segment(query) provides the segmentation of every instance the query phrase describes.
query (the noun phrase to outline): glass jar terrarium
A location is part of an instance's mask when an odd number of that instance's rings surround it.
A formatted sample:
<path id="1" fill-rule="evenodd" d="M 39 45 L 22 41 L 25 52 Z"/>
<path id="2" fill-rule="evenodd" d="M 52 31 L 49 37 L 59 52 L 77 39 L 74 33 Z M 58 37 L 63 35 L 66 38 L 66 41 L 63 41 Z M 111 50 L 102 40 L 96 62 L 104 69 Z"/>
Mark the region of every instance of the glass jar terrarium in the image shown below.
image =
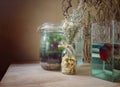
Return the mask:
<path id="1" fill-rule="evenodd" d="M 96 23 L 92 24 L 91 33 L 91 37 L 92 43 L 91 50 L 92 54 L 91 63 L 91 71 L 93 76 L 98 78 L 110 81 L 116 81 L 120 80 L 120 22 L 114 21 L 104 21 L 106 22 Z"/>
<path id="2" fill-rule="evenodd" d="M 64 48 L 60 48 L 58 47 L 61 43 L 62 45 L 62 41 L 64 38 L 63 32 L 60 28 L 59 24 L 56 24 L 46 23 L 42 25 L 41 30 L 42 34 L 41 34 L 40 49 L 40 60 L 41 58 L 40 62 L 41 61 L 40 63 L 43 68 L 49 70 L 60 70 L 61 64 L 62 50 L 63 52 Z"/>

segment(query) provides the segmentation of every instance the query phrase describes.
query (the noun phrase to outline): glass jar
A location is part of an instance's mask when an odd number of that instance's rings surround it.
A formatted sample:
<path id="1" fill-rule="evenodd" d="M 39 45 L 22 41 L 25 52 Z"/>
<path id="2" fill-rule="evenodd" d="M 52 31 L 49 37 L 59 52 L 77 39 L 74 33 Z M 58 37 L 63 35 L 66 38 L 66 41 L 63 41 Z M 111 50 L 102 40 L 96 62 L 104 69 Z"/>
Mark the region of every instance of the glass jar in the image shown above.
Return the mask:
<path id="1" fill-rule="evenodd" d="M 65 74 L 71 75 L 76 74 L 77 65 L 77 61 L 73 53 L 71 51 L 69 54 L 70 48 L 69 50 L 69 45 L 66 50 L 66 54 L 62 57 L 61 70 L 62 73 Z"/>
<path id="2" fill-rule="evenodd" d="M 75 37 L 72 43 L 73 47 L 75 51 L 75 57 L 77 60 L 77 65 L 82 65 L 83 63 L 83 28 L 79 29 L 81 30 L 77 30 L 79 31 L 77 32 Z"/>
<path id="3" fill-rule="evenodd" d="M 92 54 L 91 63 L 91 67 L 92 75 L 95 77 L 106 80 L 111 81 L 117 81 L 119 80 L 120 82 L 120 22 L 116 21 L 112 20 L 114 21 L 106 21 L 98 23 L 94 23 L 92 24 L 91 33 L 91 37 L 92 43 L 91 50 Z"/>
<path id="4" fill-rule="evenodd" d="M 60 70 L 61 66 L 61 61 L 62 53 L 64 49 L 65 48 L 60 48 L 57 46 L 61 45 L 64 38 L 63 32 L 60 27 L 60 24 L 44 23 L 41 28 L 41 34 L 40 49 L 40 63 L 43 68 L 47 70 Z"/>

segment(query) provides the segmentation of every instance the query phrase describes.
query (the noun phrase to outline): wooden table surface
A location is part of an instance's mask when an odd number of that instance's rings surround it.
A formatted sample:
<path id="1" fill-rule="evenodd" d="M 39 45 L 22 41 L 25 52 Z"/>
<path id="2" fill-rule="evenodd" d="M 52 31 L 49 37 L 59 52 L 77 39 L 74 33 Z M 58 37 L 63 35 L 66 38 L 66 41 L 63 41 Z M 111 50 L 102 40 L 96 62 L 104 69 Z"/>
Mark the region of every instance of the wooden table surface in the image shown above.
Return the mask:
<path id="1" fill-rule="evenodd" d="M 120 83 L 115 83 L 107 81 L 92 77 L 90 74 L 90 68 L 89 64 L 86 64 L 78 67 L 78 71 L 76 75 L 67 75 L 63 74 L 59 71 L 47 71 L 41 68 L 40 64 L 38 63 L 34 63 L 30 64 L 13 64 L 9 66 L 11 67 L 9 67 L 7 72 L 4 77 L 0 83 L 0 87 L 120 87 Z"/>

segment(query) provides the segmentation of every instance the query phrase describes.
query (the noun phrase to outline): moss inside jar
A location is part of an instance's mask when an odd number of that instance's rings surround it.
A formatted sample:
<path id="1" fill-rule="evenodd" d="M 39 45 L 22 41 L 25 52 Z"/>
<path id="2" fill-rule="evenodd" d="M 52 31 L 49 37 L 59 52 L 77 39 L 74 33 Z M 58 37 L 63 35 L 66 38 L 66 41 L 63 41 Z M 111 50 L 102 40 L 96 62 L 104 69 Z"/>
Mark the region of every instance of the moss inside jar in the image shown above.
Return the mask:
<path id="1" fill-rule="evenodd" d="M 43 24 L 43 26 L 41 28 L 42 31 L 40 45 L 40 63 L 43 68 L 47 70 L 60 70 L 61 66 L 61 61 L 62 53 L 64 49 L 65 48 L 61 48 L 57 47 L 61 44 L 62 44 L 62 42 L 64 38 L 63 31 L 61 30 L 59 25 L 57 24 L 50 24 L 46 23 L 48 24 Z"/>

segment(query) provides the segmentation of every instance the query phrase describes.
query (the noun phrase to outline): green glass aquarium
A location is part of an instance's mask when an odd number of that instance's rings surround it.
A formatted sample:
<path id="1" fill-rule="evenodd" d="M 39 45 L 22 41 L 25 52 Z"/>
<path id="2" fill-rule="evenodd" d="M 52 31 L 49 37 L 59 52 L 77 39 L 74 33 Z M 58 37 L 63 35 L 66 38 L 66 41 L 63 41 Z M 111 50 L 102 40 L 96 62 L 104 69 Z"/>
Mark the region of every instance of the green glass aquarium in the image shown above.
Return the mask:
<path id="1" fill-rule="evenodd" d="M 93 23 L 91 27 L 91 70 L 92 76 L 105 80 L 115 82 L 120 81 L 120 22 L 112 20 L 113 21 L 106 21 L 98 23 Z"/>

